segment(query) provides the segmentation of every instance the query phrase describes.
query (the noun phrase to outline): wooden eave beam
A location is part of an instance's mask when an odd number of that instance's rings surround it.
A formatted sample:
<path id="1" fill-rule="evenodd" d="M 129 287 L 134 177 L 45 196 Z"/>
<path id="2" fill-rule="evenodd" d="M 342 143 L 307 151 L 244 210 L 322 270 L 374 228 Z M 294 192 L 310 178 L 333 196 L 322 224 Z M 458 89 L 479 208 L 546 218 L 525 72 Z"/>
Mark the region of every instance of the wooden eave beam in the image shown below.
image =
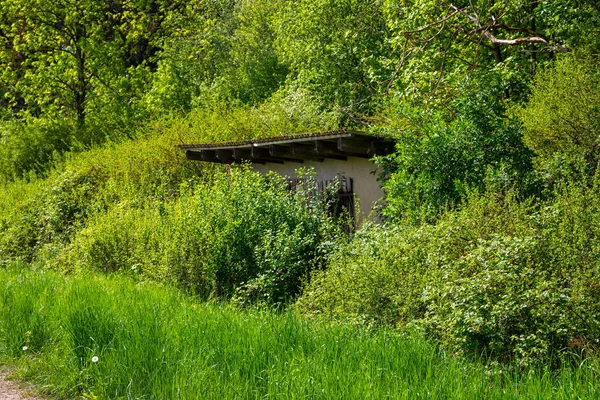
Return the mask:
<path id="1" fill-rule="evenodd" d="M 385 155 L 393 152 L 394 146 L 392 142 L 377 142 L 363 138 L 358 138 L 355 137 L 351 138 L 339 138 L 337 141 L 337 149 L 344 152 L 349 155 L 357 157 L 370 158 L 377 154 Z"/>
<path id="2" fill-rule="evenodd" d="M 186 159 L 190 160 L 201 161 L 202 161 L 202 154 L 200 151 L 186 150 L 185 153 Z"/>
<path id="3" fill-rule="evenodd" d="M 324 158 L 318 155 L 318 154 L 314 149 L 306 151 L 296 151 L 297 147 L 300 146 L 304 147 L 311 148 L 312 145 L 306 144 L 290 143 L 292 144 L 280 145 L 276 145 L 270 144 L 269 149 L 271 155 L 279 157 L 287 157 L 295 159 L 316 161 L 320 162 L 324 161 Z"/>
<path id="4" fill-rule="evenodd" d="M 296 159 L 288 157 L 281 157 L 279 156 L 275 157 L 271 155 L 270 149 L 266 147 L 261 147 L 255 146 L 251 148 L 251 154 L 253 159 L 256 158 L 263 160 L 267 162 L 278 163 L 282 164 L 285 162 L 292 162 L 303 163 L 303 160 L 299 159 Z"/>
<path id="5" fill-rule="evenodd" d="M 342 154 L 347 157 L 367 158 L 371 158 L 371 155 L 368 150 L 368 146 L 351 146 L 346 142 L 346 138 L 341 138 L 333 142 L 323 142 L 322 145 L 325 148 L 330 152 Z"/>
<path id="6" fill-rule="evenodd" d="M 186 159 L 222 163 L 242 162 L 246 161 L 263 164 L 267 162 L 276 163 L 292 162 L 301 163 L 305 160 L 322 161 L 326 158 L 346 161 L 348 157 L 371 158 L 375 155 L 387 155 L 394 151 L 394 142 L 390 140 L 379 140 L 368 137 L 344 134 L 336 137 L 317 138 L 299 141 L 283 141 L 272 143 L 268 143 L 212 148 L 191 148 L 186 151 Z"/>
<path id="7" fill-rule="evenodd" d="M 258 158 L 254 157 L 252 157 L 251 150 L 250 148 L 234 148 L 233 151 L 233 157 L 235 161 L 239 163 L 244 162 L 250 162 L 258 164 L 264 164 L 268 161 Z"/>
<path id="8" fill-rule="evenodd" d="M 355 154 L 356 157 L 371 157 L 374 151 L 373 143 L 368 141 L 358 139 L 342 138 L 337 139 L 337 149 L 342 152 Z"/>
<path id="9" fill-rule="evenodd" d="M 322 159 L 327 158 L 331 158 L 335 160 L 340 160 L 345 161 L 349 158 L 346 155 L 336 149 L 334 145 L 331 143 L 319 140 L 317 140 L 310 144 L 298 143 L 294 143 L 291 145 L 293 154 L 296 154 L 309 156 L 311 155 L 316 156 Z"/>
<path id="10" fill-rule="evenodd" d="M 199 151 L 191 150 L 186 150 L 186 158 L 190 160 L 202 161 L 209 162 L 221 162 L 217 157 L 215 150 L 203 150 Z"/>
<path id="11" fill-rule="evenodd" d="M 233 149 L 218 149 L 220 150 L 216 150 L 216 156 L 219 161 L 220 162 L 224 164 L 230 164 L 234 162 L 235 161 L 233 155 Z"/>

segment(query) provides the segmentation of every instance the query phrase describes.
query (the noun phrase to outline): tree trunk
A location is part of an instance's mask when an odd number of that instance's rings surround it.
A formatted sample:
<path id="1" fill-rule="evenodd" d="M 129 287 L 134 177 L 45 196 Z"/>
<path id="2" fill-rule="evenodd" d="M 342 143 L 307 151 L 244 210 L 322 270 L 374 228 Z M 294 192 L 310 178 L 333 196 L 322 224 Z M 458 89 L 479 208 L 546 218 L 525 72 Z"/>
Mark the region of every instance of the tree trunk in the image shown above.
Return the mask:
<path id="1" fill-rule="evenodd" d="M 535 44 L 531 43 L 529 47 L 531 51 L 531 60 L 530 73 L 533 77 L 535 74 L 537 59 L 537 54 Z M 536 32 L 536 25 L 535 10 L 539 3 L 539 0 L 532 0 L 530 9 L 531 21 L 531 26 L 530 28 L 532 32 Z"/>
<path id="2" fill-rule="evenodd" d="M 86 54 L 79 44 L 79 40 L 85 38 L 85 27 L 80 25 L 75 28 L 75 36 L 76 40 L 75 47 L 75 56 L 77 64 L 77 81 L 75 87 L 74 99 L 75 101 L 75 109 L 77 116 L 78 125 L 81 127 L 85 125 L 86 114 L 85 105 L 87 94 L 88 85 L 86 75 Z"/>

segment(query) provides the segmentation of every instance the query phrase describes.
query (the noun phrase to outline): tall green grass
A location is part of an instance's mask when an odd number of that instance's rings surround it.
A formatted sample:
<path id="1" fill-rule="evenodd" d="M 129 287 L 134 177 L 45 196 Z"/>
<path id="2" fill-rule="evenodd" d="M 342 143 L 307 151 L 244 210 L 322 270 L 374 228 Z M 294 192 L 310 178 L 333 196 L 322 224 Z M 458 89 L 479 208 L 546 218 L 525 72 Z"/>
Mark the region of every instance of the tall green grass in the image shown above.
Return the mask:
<path id="1" fill-rule="evenodd" d="M 0 271 L 0 354 L 3 360 L 16 365 L 19 376 L 32 380 L 43 392 L 63 398 L 152 398 L 171 399 L 294 398 L 353 399 L 376 398 L 455 398 L 459 399 L 496 398 L 594 398 L 600 383 L 597 375 L 598 363 L 590 359 L 578 367 L 566 368 L 556 372 L 492 367 L 447 356 L 418 336 L 400 336 L 389 331 L 370 332 L 340 325 L 330 325 L 308 322 L 292 314 L 253 309 L 241 311 L 214 304 L 202 304 L 171 288 L 113 276 L 64 277 L 50 272 L 38 272 L 14 266 Z"/>

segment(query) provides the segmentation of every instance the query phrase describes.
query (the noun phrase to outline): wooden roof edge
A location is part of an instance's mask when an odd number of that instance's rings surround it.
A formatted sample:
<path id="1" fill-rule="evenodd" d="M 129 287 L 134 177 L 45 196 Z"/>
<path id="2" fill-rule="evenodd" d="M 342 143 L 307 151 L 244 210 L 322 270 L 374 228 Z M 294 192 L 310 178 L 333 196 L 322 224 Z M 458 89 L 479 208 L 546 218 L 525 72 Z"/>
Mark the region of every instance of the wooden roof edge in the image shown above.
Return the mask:
<path id="1" fill-rule="evenodd" d="M 366 139 L 370 138 L 385 142 L 395 142 L 392 138 L 379 135 L 370 134 L 364 131 L 348 130 L 337 130 L 318 132 L 272 137 L 251 139 L 239 141 L 212 143 L 184 144 L 177 145 L 177 147 L 183 150 L 194 150 L 198 151 L 205 150 L 231 149 L 240 148 L 246 148 L 263 146 L 306 142 L 318 140 L 324 140 L 355 137 L 365 138 Z"/>

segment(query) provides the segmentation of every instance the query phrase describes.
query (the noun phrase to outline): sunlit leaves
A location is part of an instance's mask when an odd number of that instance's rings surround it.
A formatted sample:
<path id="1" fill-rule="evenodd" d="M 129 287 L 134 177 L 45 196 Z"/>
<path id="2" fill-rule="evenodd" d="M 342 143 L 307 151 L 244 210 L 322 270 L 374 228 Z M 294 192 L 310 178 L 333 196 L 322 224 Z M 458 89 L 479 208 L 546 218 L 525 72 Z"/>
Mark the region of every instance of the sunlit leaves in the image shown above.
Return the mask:
<path id="1" fill-rule="evenodd" d="M 290 79 L 320 95 L 324 103 L 333 106 L 340 107 L 351 121 L 360 123 L 360 115 L 368 113 L 373 106 L 380 87 L 385 87 L 392 74 L 385 60 L 390 56 L 387 39 L 388 30 L 381 8 L 380 2 L 369 2 L 357 0 L 332 1 L 328 0 L 290 2 L 280 21 L 280 34 L 278 40 L 278 52 L 292 73 Z"/>
<path id="2" fill-rule="evenodd" d="M 524 140 L 537 154 L 541 163 L 547 163 L 558 156 L 571 161 L 580 160 L 587 164 L 588 172 L 596 171 L 600 158 L 599 154 L 600 112 L 600 79 L 597 62 L 573 57 L 566 57 L 557 61 L 554 66 L 539 73 L 534 82 L 532 93 L 528 103 L 518 111 L 525 128 Z"/>

